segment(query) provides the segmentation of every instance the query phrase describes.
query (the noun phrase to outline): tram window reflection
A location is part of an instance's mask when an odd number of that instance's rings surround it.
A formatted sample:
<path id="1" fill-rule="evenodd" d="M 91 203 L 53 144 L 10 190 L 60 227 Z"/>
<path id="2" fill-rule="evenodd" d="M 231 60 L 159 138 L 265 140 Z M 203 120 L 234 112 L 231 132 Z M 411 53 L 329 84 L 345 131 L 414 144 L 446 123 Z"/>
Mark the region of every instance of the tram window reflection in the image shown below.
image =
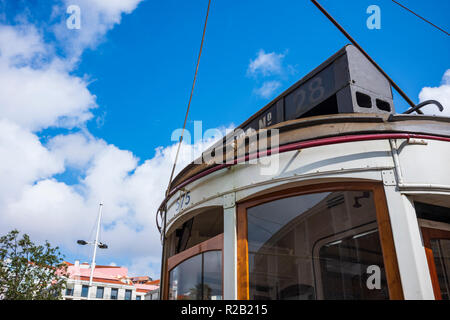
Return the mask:
<path id="1" fill-rule="evenodd" d="M 441 292 L 441 298 L 444 300 L 450 300 L 450 239 L 431 239 L 431 246 L 434 260 L 436 268 L 436 274 L 440 288 Z"/>
<path id="2" fill-rule="evenodd" d="M 168 257 L 170 257 L 186 250 L 200 243 L 208 240 L 222 233 L 223 233 L 223 207 L 216 207 L 199 214 L 188 220 L 180 226 L 173 232 L 169 235 L 166 244 Z"/>
<path id="3" fill-rule="evenodd" d="M 373 230 L 368 232 L 347 237 L 341 240 L 326 244 L 320 248 L 319 259 L 321 279 L 324 299 L 355 300 L 380 300 L 388 298 L 388 294 L 386 282 L 385 273 L 379 266 L 383 266 L 383 259 L 381 251 L 381 246 L 378 235 L 378 230 Z"/>
<path id="4" fill-rule="evenodd" d="M 218 300 L 222 299 L 222 252 L 218 250 L 203 252 L 184 261 L 172 269 L 169 276 L 169 300 Z"/>
<path id="5" fill-rule="evenodd" d="M 170 272 L 169 295 L 169 300 L 201 300 L 201 289 L 200 291 L 202 280 L 202 255 L 200 254 L 183 261 Z"/>
<path id="6" fill-rule="evenodd" d="M 203 272 L 203 300 L 218 300 L 222 299 L 222 251 L 208 251 L 203 254 L 204 263 Z"/>
<path id="7" fill-rule="evenodd" d="M 442 198 L 434 199 L 443 206 L 434 205 L 415 201 L 414 204 L 422 233 L 422 237 L 428 258 L 430 273 L 433 283 L 436 299 L 450 300 L 450 206 L 448 197 Z"/>
<path id="8" fill-rule="evenodd" d="M 372 191 L 341 191 L 309 194 L 276 200 L 247 209 L 248 227 L 249 271 L 249 287 L 250 299 L 307 299 L 389 299 L 381 250 L 376 221 L 376 213 Z M 372 265 L 378 267 L 379 284 L 376 288 L 366 286 L 371 275 L 367 268 Z"/>

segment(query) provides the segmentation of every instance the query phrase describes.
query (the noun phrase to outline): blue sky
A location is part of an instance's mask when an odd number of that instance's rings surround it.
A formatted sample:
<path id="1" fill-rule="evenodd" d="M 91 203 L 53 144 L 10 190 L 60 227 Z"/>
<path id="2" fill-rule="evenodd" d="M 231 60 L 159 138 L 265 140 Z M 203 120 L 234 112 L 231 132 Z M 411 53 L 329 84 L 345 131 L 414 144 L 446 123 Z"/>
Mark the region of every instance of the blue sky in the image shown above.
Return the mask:
<path id="1" fill-rule="evenodd" d="M 78 72 L 90 74 L 97 80 L 89 87 L 98 97 L 100 113 L 105 111 L 105 124 L 99 128 L 93 122 L 90 127 L 92 131 L 119 146 L 128 149 L 143 158 L 151 157 L 156 146 L 169 144 L 172 130 L 182 125 L 196 61 L 207 1 L 182 2 L 178 1 L 152 2 L 148 1 L 141 4 L 131 15 L 125 16 L 120 26 L 109 32 L 106 41 L 95 50 L 86 52 Z M 260 49 L 270 52 L 285 53 L 284 64 L 293 66 L 295 71 L 276 78 L 282 82 L 279 93 L 310 71 L 348 42 L 310 2 L 306 1 L 254 1 L 237 2 L 213 1 L 195 94 L 189 120 L 202 120 L 207 127 L 241 123 L 270 100 L 255 96 L 252 91 L 265 79 L 255 79 L 246 75 L 250 59 L 254 59 Z M 425 86 L 438 85 L 444 71 L 448 68 L 450 43 L 448 37 L 389 1 L 321 1 L 325 6 L 410 96 L 417 103 L 420 90 Z M 445 1 L 408 1 L 408 5 L 441 26 L 447 26 L 450 3 Z M 381 8 L 382 18 L 381 30 L 369 30 L 366 26 L 366 7 L 376 2 Z M 396 106 L 399 112 L 405 111 L 405 103 L 399 100 Z"/>
<path id="2" fill-rule="evenodd" d="M 105 202 L 105 220 L 103 234 L 111 249 L 100 254 L 98 263 L 124 264 L 134 272 L 159 276 L 159 240 L 154 224 L 154 213 L 163 196 L 171 163 L 168 153 L 173 149 L 172 132 L 182 126 L 196 63 L 208 0 L 180 1 L 127 0 L 109 3 L 105 0 L 4 1 L 0 2 L 0 72 L 0 85 L 6 83 L 9 91 L 0 91 L 0 133 L 11 138 L 0 141 L 5 164 L 0 169 L 1 181 L 14 181 L 13 187 L 3 182 L 0 189 L 11 193 L 0 197 L 2 233 L 15 227 L 27 232 L 37 239 L 47 239 L 61 246 L 68 259 L 89 260 L 89 250 L 73 244 L 77 237 L 89 237 L 101 197 Z M 205 42 L 187 128 L 193 132 L 193 120 L 202 121 L 203 129 L 232 127 L 240 124 L 272 99 L 349 42 L 308 0 L 292 1 L 212 1 L 211 7 Z M 321 0 L 322 4 L 384 69 L 416 103 L 433 93 L 448 99 L 448 87 L 444 75 L 449 68 L 449 37 L 388 0 L 351 0 L 343 1 Z M 441 0 L 402 0 L 404 4 L 446 30 L 450 29 L 448 17 L 450 2 Z M 69 30 L 65 27 L 66 7 L 76 3 L 81 9 L 81 30 Z M 369 30 L 366 25 L 368 7 L 374 4 L 381 8 L 381 29 Z M 396 95 L 395 104 L 397 112 L 405 112 L 407 104 Z M 262 93 L 262 87 L 274 89 Z M 21 64 L 13 63 L 19 56 Z"/>

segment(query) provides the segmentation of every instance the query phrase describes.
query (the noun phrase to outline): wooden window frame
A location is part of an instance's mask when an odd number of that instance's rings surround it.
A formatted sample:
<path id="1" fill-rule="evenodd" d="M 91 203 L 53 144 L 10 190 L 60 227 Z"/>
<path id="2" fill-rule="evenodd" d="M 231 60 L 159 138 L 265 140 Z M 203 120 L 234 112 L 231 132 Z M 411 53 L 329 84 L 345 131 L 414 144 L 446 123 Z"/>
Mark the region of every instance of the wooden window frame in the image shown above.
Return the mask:
<path id="1" fill-rule="evenodd" d="M 187 260 L 192 257 L 210 251 L 216 251 L 220 250 L 222 254 L 222 297 L 223 295 L 223 264 L 224 266 L 223 257 L 223 243 L 224 235 L 223 233 L 200 243 L 173 256 L 172 256 L 167 259 L 164 288 L 163 297 L 164 300 L 168 300 L 169 290 L 169 283 L 170 271 L 181 263 Z"/>
<path id="2" fill-rule="evenodd" d="M 248 255 L 248 232 L 247 209 L 261 204 L 285 198 L 301 195 L 323 192 L 348 191 L 371 191 L 373 194 L 376 213 L 377 224 L 382 250 L 390 300 L 403 300 L 404 298 L 397 258 L 387 204 L 383 185 L 381 183 L 367 182 L 341 182 L 323 183 L 280 190 L 237 203 L 237 291 L 239 300 L 249 300 L 249 278 Z"/>
<path id="3" fill-rule="evenodd" d="M 431 278 L 433 289 L 434 294 L 436 300 L 442 300 L 441 291 L 437 274 L 434 258 L 433 252 L 431 248 L 431 239 L 450 239 L 450 231 L 445 230 L 426 227 L 421 227 L 421 230 L 423 241 L 425 251 Z"/>

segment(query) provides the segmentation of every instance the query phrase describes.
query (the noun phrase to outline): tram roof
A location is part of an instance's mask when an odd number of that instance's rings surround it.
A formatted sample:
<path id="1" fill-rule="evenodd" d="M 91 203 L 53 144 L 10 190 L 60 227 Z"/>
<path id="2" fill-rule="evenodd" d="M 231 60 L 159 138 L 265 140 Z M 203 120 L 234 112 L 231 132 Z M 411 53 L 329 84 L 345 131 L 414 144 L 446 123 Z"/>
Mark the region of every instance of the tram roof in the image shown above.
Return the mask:
<path id="1" fill-rule="evenodd" d="M 324 115 L 285 121 L 268 128 L 279 130 L 279 146 L 281 147 L 292 143 L 312 141 L 334 137 L 352 136 L 364 134 L 364 135 L 391 134 L 405 134 L 429 136 L 434 136 L 446 138 L 450 138 L 450 117 L 443 117 L 439 116 L 394 114 L 388 115 L 351 113 L 353 114 L 342 114 Z M 207 170 L 224 161 L 217 155 L 208 163 L 194 161 L 181 170 L 172 182 L 170 190 L 172 190 L 190 178 Z M 211 153 L 213 149 L 221 149 L 226 150 L 227 144 L 232 140 L 226 140 L 229 135 L 222 140 L 219 141 L 206 150 L 202 155 Z M 237 146 L 244 144 L 247 136 L 243 136 L 236 140 Z M 236 158 L 237 156 L 236 152 L 225 154 L 225 159 Z M 248 154 L 248 143 L 245 147 L 245 153 Z M 257 131 L 250 134 L 258 134 Z"/>
<path id="2" fill-rule="evenodd" d="M 235 139 L 238 146 L 246 143 L 245 136 L 256 134 L 262 129 L 279 129 L 279 146 L 287 145 L 292 143 L 334 137 L 360 134 L 405 133 L 450 137 L 450 118 L 446 117 L 411 114 L 395 114 L 391 86 L 386 78 L 352 45 L 346 45 L 333 55 L 262 108 L 225 137 L 208 148 L 202 155 L 211 155 L 212 151 L 222 148 L 225 150 Z M 173 180 L 170 187 L 171 191 L 185 181 L 193 176 L 205 171 L 223 161 L 220 155 L 215 155 L 210 163 L 205 163 L 197 159 L 185 167 Z M 302 97 L 302 92 L 311 88 L 315 88 L 313 82 L 320 82 L 323 86 L 322 95 L 308 101 L 301 100 L 301 105 L 295 98 Z M 371 101 L 371 107 L 361 107 L 361 103 L 358 99 L 358 94 L 368 97 Z M 236 158 L 238 154 L 234 151 L 225 155 L 225 159 Z M 248 146 L 244 146 L 246 154 L 248 153 Z M 247 133 L 243 137 L 242 132 Z"/>

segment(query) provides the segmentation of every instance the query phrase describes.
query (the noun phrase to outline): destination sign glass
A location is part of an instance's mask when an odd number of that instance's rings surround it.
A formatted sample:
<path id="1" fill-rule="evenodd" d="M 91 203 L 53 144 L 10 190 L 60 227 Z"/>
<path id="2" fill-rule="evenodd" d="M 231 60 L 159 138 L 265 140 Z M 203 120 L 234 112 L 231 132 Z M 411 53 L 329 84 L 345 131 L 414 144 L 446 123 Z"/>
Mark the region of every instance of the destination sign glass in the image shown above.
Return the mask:
<path id="1" fill-rule="evenodd" d="M 302 84 L 297 88 L 285 97 L 285 120 L 296 119 L 310 110 L 315 106 L 322 102 L 336 92 L 333 63 L 326 68 L 307 81 Z"/>

